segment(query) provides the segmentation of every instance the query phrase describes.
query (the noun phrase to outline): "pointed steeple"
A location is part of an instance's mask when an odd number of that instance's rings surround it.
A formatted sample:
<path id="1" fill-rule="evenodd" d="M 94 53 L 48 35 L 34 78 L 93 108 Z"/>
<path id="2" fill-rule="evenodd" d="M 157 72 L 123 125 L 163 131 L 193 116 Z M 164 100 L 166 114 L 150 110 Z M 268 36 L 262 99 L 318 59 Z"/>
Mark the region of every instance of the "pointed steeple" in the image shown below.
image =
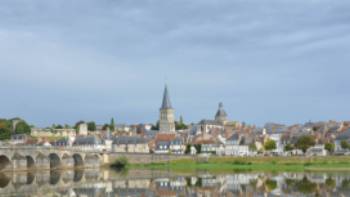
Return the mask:
<path id="1" fill-rule="evenodd" d="M 170 97 L 168 91 L 167 85 L 165 85 L 164 93 L 163 96 L 163 100 L 162 104 L 161 109 L 172 109 L 172 106 L 170 101 Z"/>

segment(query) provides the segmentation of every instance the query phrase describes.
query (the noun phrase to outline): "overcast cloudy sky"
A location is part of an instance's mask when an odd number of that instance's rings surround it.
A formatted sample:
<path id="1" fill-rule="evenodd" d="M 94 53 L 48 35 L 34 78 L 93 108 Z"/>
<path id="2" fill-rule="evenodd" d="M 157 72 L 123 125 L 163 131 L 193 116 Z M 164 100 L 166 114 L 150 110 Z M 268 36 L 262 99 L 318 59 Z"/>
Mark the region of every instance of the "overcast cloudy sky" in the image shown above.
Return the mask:
<path id="1" fill-rule="evenodd" d="M 72 124 L 79 120 L 94 120 L 100 123 L 108 122 L 112 116 L 119 123 L 155 122 L 158 117 L 164 83 L 168 83 L 172 101 L 177 116 L 182 115 L 187 122 L 196 122 L 204 118 L 213 118 L 219 101 L 223 101 L 230 119 L 260 125 L 268 121 L 288 123 L 335 119 L 348 121 L 350 112 L 350 1 L 344 0 L 181 0 L 0 0 L 0 117 L 7 118 L 19 116 L 38 126 L 47 126 L 53 123 Z"/>

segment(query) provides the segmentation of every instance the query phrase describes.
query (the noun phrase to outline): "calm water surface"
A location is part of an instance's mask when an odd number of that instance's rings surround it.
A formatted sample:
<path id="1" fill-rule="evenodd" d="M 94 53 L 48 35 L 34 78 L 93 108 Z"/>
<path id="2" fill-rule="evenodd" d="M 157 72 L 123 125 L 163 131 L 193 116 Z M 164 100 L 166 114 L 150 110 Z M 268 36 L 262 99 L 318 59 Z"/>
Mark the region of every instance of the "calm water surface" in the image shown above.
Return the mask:
<path id="1" fill-rule="evenodd" d="M 206 172 L 198 172 L 191 174 L 174 173 L 165 171 L 154 171 L 132 170 L 121 172 L 116 172 L 112 170 L 104 169 L 102 170 L 49 171 L 30 173 L 4 173 L 0 174 L 0 196 L 11 196 L 26 197 L 37 196 L 72 197 L 103 197 L 126 196 L 204 196 L 285 196 L 350 196 L 350 173 L 333 172 L 329 173 L 324 172 L 312 173 L 252 173 L 248 172 L 240 173 L 229 173 L 213 174 Z"/>

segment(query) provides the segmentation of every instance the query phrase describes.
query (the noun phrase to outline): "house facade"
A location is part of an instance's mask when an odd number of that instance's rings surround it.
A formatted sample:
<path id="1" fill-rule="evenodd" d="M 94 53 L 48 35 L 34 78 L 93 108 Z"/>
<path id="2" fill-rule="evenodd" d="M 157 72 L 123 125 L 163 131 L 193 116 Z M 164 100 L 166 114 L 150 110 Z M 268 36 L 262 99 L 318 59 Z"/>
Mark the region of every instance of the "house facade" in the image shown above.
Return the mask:
<path id="1" fill-rule="evenodd" d="M 134 153 L 149 153 L 150 151 L 148 143 L 149 141 L 146 139 L 142 137 L 134 136 L 121 136 L 113 139 L 112 148 L 112 152 Z"/>

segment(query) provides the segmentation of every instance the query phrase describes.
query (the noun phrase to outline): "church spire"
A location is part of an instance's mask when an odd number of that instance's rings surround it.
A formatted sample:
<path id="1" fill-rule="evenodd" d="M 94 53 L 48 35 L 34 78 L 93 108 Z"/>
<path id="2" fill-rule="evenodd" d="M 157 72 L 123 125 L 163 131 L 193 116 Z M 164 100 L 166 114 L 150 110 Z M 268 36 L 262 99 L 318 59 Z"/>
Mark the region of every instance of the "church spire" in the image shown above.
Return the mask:
<path id="1" fill-rule="evenodd" d="M 167 86 L 166 84 L 165 87 L 163 96 L 163 100 L 162 104 L 161 109 L 172 109 L 172 104 L 171 106 L 170 98 Z"/>

